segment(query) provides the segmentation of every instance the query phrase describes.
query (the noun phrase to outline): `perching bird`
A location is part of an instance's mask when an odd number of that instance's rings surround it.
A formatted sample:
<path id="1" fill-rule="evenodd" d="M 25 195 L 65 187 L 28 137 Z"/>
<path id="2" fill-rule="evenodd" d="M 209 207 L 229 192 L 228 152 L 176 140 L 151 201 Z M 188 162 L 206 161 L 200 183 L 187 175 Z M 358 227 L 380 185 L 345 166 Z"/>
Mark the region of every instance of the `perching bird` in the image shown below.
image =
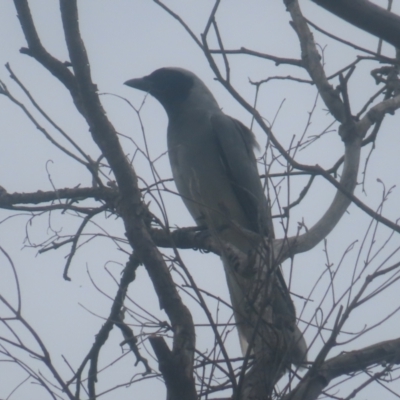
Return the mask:
<path id="1" fill-rule="evenodd" d="M 228 247 L 239 250 L 255 263 L 260 263 L 260 257 L 255 257 L 261 242 L 261 237 L 273 237 L 272 226 L 268 205 L 259 176 L 253 147 L 257 146 L 253 133 L 239 121 L 224 114 L 211 93 L 202 81 L 192 72 L 179 68 L 161 68 L 142 78 L 127 80 L 126 85 L 149 93 L 161 103 L 168 115 L 169 123 L 167 132 L 168 152 L 173 175 L 179 193 L 197 225 L 208 228 L 210 232 L 221 244 L 221 251 L 231 299 L 243 353 L 245 353 L 249 342 L 254 342 L 254 329 L 260 319 L 256 313 L 257 307 L 251 299 L 256 297 L 254 276 L 246 276 L 238 271 Z M 270 271 L 272 281 L 271 298 L 265 300 L 273 309 L 273 318 L 283 339 L 287 360 L 291 363 L 299 365 L 306 361 L 307 346 L 301 333 L 295 324 L 295 310 L 279 267 Z M 253 239 L 259 237 L 259 242 Z"/>

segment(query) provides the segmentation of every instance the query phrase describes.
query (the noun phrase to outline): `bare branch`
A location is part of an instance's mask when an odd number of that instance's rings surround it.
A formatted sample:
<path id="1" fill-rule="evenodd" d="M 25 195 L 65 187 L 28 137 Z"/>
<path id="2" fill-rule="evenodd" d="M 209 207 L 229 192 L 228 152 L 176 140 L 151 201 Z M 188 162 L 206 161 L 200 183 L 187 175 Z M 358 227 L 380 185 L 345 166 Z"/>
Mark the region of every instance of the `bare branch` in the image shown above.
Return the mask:
<path id="1" fill-rule="evenodd" d="M 109 201 L 113 202 L 117 199 L 118 193 L 116 190 L 103 187 L 101 188 L 71 188 L 59 189 L 56 191 L 45 191 L 47 192 L 40 191 L 29 193 L 15 193 L 11 194 L 6 192 L 7 191 L 0 192 L 0 208 L 8 208 L 20 204 L 37 204 L 55 201 L 63 199 L 78 201 L 90 198 L 93 199 L 100 199 L 107 202 Z"/>
<path id="2" fill-rule="evenodd" d="M 333 1 L 329 0 L 312 0 L 312 1 L 339 17 L 371 34 L 376 36 L 384 40 L 398 48 L 400 48 L 400 17 L 367 0 L 353 0 L 349 1 L 345 0 L 337 0 Z"/>
<path id="3" fill-rule="evenodd" d="M 58 60 L 46 51 L 41 42 L 34 24 L 27 0 L 14 0 L 14 4 L 17 10 L 19 20 L 26 39 L 28 44 L 28 48 L 21 48 L 21 53 L 29 55 L 35 59 L 53 74 L 70 92 L 75 105 L 80 112 L 83 113 L 82 107 L 79 101 L 79 96 L 78 89 L 75 78 L 69 69 L 68 70 L 69 63 L 64 63 Z"/>
<path id="4" fill-rule="evenodd" d="M 101 104 L 94 85 L 91 80 L 91 74 L 87 54 L 79 32 L 77 7 L 76 0 L 61 0 L 61 12 L 66 41 L 85 113 L 93 138 L 106 158 L 115 175 L 121 196 L 121 201 L 118 210 L 124 221 L 127 236 L 132 247 L 136 249 L 138 256 L 144 263 L 152 281 L 161 304 L 170 318 L 174 331 L 173 353 L 181 362 L 186 379 L 193 379 L 193 353 L 195 345 L 195 337 L 192 317 L 187 307 L 183 304 L 164 260 L 152 241 L 143 218 L 146 208 L 142 202 L 137 183 L 137 177 L 126 158 L 119 142 L 114 128 L 107 118 Z"/>
<path id="5" fill-rule="evenodd" d="M 240 55 L 244 54 L 273 61 L 277 66 L 283 64 L 291 65 L 299 67 L 304 67 L 302 60 L 293 59 L 278 57 L 273 55 L 262 53 L 242 47 L 237 50 L 224 50 L 214 49 L 216 50 L 211 49 L 209 50 L 211 54 L 221 54 L 223 53 L 227 55 L 231 54 L 234 55 Z"/>
<path id="6" fill-rule="evenodd" d="M 332 115 L 340 122 L 343 123 L 346 121 L 344 107 L 339 95 L 329 83 L 326 76 L 320 61 L 321 58 L 315 45 L 314 39 L 305 19 L 302 14 L 297 0 L 284 0 L 291 15 L 292 19 L 292 25 L 296 32 L 300 42 L 301 50 L 301 55 L 304 66 L 317 87 L 321 96 Z"/>
<path id="7" fill-rule="evenodd" d="M 321 28 L 311 21 L 307 19 L 306 18 L 307 23 L 318 31 L 331 38 L 339 42 L 351 47 L 355 49 L 371 55 L 375 59 L 379 60 L 383 62 L 392 63 L 396 62 L 396 60 L 392 58 L 384 56 L 380 54 L 365 48 L 359 46 L 355 44 L 350 41 L 345 40 L 334 35 Z M 360 58 L 359 56 L 358 59 Z"/>
<path id="8" fill-rule="evenodd" d="M 350 374 L 358 371 L 363 370 L 372 365 L 378 364 L 400 364 L 400 339 L 396 339 L 375 344 L 366 348 L 342 354 L 326 361 L 318 370 L 313 373 L 308 373 L 291 394 L 285 396 L 284 400 L 312 400 L 318 397 L 331 380 L 345 374 Z"/>
<path id="9" fill-rule="evenodd" d="M 184 370 L 184 366 L 180 359 L 175 357 L 162 337 L 158 336 L 148 337 L 159 362 L 159 367 L 164 377 L 169 396 L 172 399 L 197 399 L 197 395 L 192 379 L 189 378 Z"/>

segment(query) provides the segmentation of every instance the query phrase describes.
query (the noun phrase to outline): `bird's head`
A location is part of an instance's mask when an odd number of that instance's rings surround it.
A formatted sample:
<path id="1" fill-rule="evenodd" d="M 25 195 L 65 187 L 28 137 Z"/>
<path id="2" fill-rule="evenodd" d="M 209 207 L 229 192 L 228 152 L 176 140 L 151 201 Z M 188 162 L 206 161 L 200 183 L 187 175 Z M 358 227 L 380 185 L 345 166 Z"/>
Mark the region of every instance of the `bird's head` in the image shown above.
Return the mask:
<path id="1" fill-rule="evenodd" d="M 164 67 L 156 70 L 151 74 L 141 78 L 130 79 L 123 84 L 149 93 L 161 103 L 169 115 L 173 113 L 184 104 L 190 106 L 192 102 L 198 106 L 204 105 L 206 108 L 218 106 L 214 98 L 211 93 L 201 80 L 193 73 L 185 69 L 173 67 Z"/>

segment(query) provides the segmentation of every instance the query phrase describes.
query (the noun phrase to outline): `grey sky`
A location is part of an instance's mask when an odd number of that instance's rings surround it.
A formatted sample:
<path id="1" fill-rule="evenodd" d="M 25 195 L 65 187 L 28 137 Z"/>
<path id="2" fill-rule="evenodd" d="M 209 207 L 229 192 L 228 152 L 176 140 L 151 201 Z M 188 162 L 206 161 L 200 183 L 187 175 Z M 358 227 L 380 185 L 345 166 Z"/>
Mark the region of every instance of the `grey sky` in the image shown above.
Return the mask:
<path id="1" fill-rule="evenodd" d="M 113 297 L 117 287 L 106 269 L 117 279 L 128 257 L 108 239 L 98 238 L 78 250 L 70 269 L 71 282 L 63 281 L 62 274 L 69 247 L 38 255 L 34 246 L 52 235 L 49 225 L 60 234 L 72 233 L 81 221 L 74 216 L 55 213 L 50 217 L 43 215 L 26 228 L 27 216 L 14 217 L 0 224 L 0 244 L 11 256 L 19 273 L 22 295 L 23 314 L 41 336 L 66 380 L 72 376 L 62 359 L 63 354 L 76 369 L 92 344 L 94 336 L 104 321 L 96 315 L 107 317 L 112 302 L 94 288 L 87 272 L 106 294 Z M 120 133 L 132 139 L 141 149 L 145 147 L 138 117 L 125 101 L 112 95 L 124 96 L 138 109 L 145 95 L 122 86 L 125 80 L 145 75 L 162 66 L 179 66 L 193 71 L 207 84 L 225 113 L 233 116 L 249 126 L 251 122 L 249 114 L 216 82 L 203 54 L 176 20 L 151 1 L 104 0 L 79 2 L 81 31 L 90 58 L 93 80 L 98 86 L 107 115 Z M 4 97 L 0 95 L 0 184 L 9 192 L 29 192 L 59 188 L 91 185 L 91 177 L 84 168 L 53 147 L 19 110 Z M 59 82 L 32 59 L 18 51 L 26 45 L 12 1 L 0 3 L 0 64 L 9 62 L 13 70 L 48 114 L 95 159 L 99 153 L 82 118 L 74 109 L 71 99 Z M 222 2 L 217 19 L 226 49 L 243 47 L 283 57 L 300 58 L 299 45 L 282 2 L 254 0 L 246 2 L 233 0 Z M 313 86 L 272 80 L 261 91 L 258 103 L 262 115 L 271 123 L 275 117 L 274 132 L 286 148 L 293 138 L 302 136 L 317 93 Z M 369 163 L 365 195 L 359 187 L 355 194 L 374 210 L 381 201 L 383 185 L 376 179 L 381 179 L 387 188 L 398 184 L 399 158 L 399 115 L 387 117 Z M 337 266 L 345 250 L 353 241 L 358 240 L 354 251 L 346 257 L 337 283 L 338 293 L 348 286 L 359 246 L 370 220 L 352 204 L 348 212 L 328 239 L 330 261 Z M 232 83 L 247 100 L 253 102 L 255 90 L 248 82 L 276 75 L 296 75 L 307 79 L 305 73 L 286 66 L 276 67 L 272 62 L 241 56 L 231 56 Z M 147 97 L 141 115 L 152 159 L 159 158 L 155 166 L 163 179 L 171 177 L 166 151 L 166 114 L 154 99 Z M 44 46 L 56 57 L 63 61 L 68 59 L 57 2 L 47 0 L 31 1 L 33 16 Z M 199 286 L 229 301 L 222 267 L 217 256 L 182 250 L 182 255 Z M 372 50 L 376 50 L 377 40 L 320 9 L 307 0 L 302 0 L 301 5 L 306 16 L 324 29 Z M 321 178 L 316 183 L 304 202 L 291 213 L 289 235 L 295 234 L 298 222 L 303 220 L 309 228 L 317 221 L 331 201 L 335 190 Z M 312 251 L 295 257 L 291 291 L 305 297 L 326 265 L 326 259 L 321 244 Z M 332 132 L 298 154 L 298 161 L 330 168 L 344 150 L 336 132 Z M 357 312 L 346 329 L 356 331 L 374 323 L 396 306 L 391 299 L 398 296 L 399 286 L 392 288 Z M 188 0 L 184 3 L 175 0 L 167 2 L 198 35 L 202 32 L 214 2 Z M 353 50 L 316 33 L 317 42 L 324 50 L 328 75 L 355 58 Z M 160 309 L 144 268 L 140 268 L 137 277 L 130 290 L 130 297 L 150 310 L 162 320 L 167 318 Z M 349 88 L 354 114 L 358 111 L 376 88 L 367 66 L 358 67 Z M 103 399 L 153 399 L 163 393 L 163 383 L 152 380 L 103 395 Z M 398 336 L 398 323 L 396 317 L 383 326 L 336 350 L 332 355 Z M 132 354 L 127 354 L 122 362 L 104 373 L 108 374 L 103 387 L 100 383 L 99 392 L 143 372 L 143 366 L 133 367 L 135 360 Z M 164 194 L 170 226 L 193 226 L 193 222 L 177 195 Z M 0 363 L 0 398 L 5 398 L 26 375 L 8 363 Z M 0 256 L 0 293 L 16 305 L 16 291 L 10 267 L 4 257 Z M 320 100 L 307 135 L 318 135 L 331 121 Z M 112 340 L 101 359 L 103 366 L 120 355 L 121 334 L 113 329 Z M 395 187 L 382 213 L 392 220 L 397 220 L 400 189 Z M 95 219 L 111 234 L 124 239 L 122 222 L 112 217 Z M 136 171 L 148 184 L 153 180 L 148 162 L 138 153 L 132 163 Z M 42 390 L 25 383 L 10 399 L 44 398 Z M 28 102 L 3 67 L 0 77 L 20 102 Z M 213 345 L 211 332 L 199 327 L 197 331 L 198 346 L 204 349 Z M 306 182 L 306 178 L 292 178 L 290 202 L 296 198 Z M 193 308 L 198 323 L 207 321 L 201 311 L 189 297 L 184 295 L 185 302 Z M 236 334 L 232 331 L 228 343 L 233 355 L 240 355 Z M 134 155 L 135 146 L 129 139 L 121 138 L 126 154 Z M 389 234 L 389 230 L 380 225 L 378 237 L 381 245 Z M 262 149 L 267 141 L 264 135 L 256 126 L 254 130 Z M 163 218 L 155 201 L 149 197 L 151 211 Z M 307 322 L 315 309 L 311 303 L 302 316 Z M 314 357 L 321 344 L 319 338 L 310 351 L 310 359 Z M 396 236 L 387 246 L 385 254 L 399 245 Z M 229 319 L 229 310 L 221 306 L 221 319 Z M 56 135 L 37 112 L 32 111 L 41 123 Z M 282 200 L 287 201 L 287 187 L 281 185 Z M 384 53 L 392 57 L 395 51 L 385 44 Z M 14 214 L 0 210 L 0 221 Z M 305 337 L 310 344 L 315 334 L 309 330 Z M 298 314 L 304 303 L 295 296 Z M 28 229 L 32 248 L 23 240 Z M 87 233 L 101 231 L 95 226 L 88 226 Z M 277 219 L 275 227 L 278 235 L 283 234 Z M 289 276 L 290 266 L 287 262 L 283 271 Z M 372 389 L 363 397 L 374 399 Z M 394 4 L 394 12 L 400 13 L 400 4 Z M 211 310 L 216 311 L 216 303 L 210 299 Z M 363 162 L 369 152 L 365 148 Z M 0 305 L 2 315 L 7 311 Z"/>

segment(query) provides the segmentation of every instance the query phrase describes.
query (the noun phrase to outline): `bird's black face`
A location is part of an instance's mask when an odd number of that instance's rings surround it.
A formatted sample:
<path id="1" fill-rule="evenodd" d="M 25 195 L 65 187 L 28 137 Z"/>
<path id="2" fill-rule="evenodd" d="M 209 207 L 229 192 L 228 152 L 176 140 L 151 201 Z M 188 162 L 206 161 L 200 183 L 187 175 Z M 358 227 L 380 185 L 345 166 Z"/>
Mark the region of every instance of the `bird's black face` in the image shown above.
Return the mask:
<path id="1" fill-rule="evenodd" d="M 186 100 L 194 83 L 194 81 L 192 77 L 178 70 L 166 68 L 161 68 L 146 76 L 140 79 L 133 79 L 124 83 L 127 85 L 137 89 L 149 92 L 153 96 L 163 105 L 167 112 Z"/>

